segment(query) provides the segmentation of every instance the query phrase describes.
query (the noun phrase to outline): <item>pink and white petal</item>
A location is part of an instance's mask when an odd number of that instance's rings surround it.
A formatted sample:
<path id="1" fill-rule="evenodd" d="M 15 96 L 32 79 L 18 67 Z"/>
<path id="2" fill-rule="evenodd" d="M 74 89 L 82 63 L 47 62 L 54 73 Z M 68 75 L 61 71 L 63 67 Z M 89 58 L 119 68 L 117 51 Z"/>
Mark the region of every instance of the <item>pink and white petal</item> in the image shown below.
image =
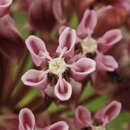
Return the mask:
<path id="1" fill-rule="evenodd" d="M 35 122 L 35 118 L 31 110 L 27 108 L 24 108 L 20 111 L 19 116 L 19 130 L 34 130 L 36 126 Z"/>
<path id="2" fill-rule="evenodd" d="M 78 106 L 75 111 L 75 117 L 74 122 L 77 128 L 82 128 L 91 127 L 92 126 L 91 115 L 90 111 L 86 108 L 82 106 Z"/>
<path id="3" fill-rule="evenodd" d="M 64 121 L 59 121 L 50 126 L 46 129 L 44 130 L 69 130 L 69 128 L 68 124 Z"/>
<path id="4" fill-rule="evenodd" d="M 59 34 L 60 34 L 68 27 L 70 26 L 68 26 L 62 25 L 59 29 Z M 76 40 L 76 44 L 79 43 L 83 42 L 82 41 L 82 39 L 81 38 L 77 36 Z"/>
<path id="5" fill-rule="evenodd" d="M 59 78 L 56 85 L 55 85 L 54 89 L 54 93 L 57 98 L 62 101 L 66 101 L 69 100 L 72 94 L 72 88 L 71 84 L 66 81 L 66 80 L 61 77 L 59 77 Z"/>
<path id="6" fill-rule="evenodd" d="M 107 32 L 101 37 L 97 40 L 97 42 L 99 45 L 99 50 L 103 52 L 107 52 L 112 46 L 119 42 L 122 38 L 122 34 L 120 30 L 118 29 L 113 29 Z"/>
<path id="7" fill-rule="evenodd" d="M 98 122 L 103 124 L 103 127 L 109 123 L 111 121 L 116 118 L 119 114 L 121 110 L 121 103 L 117 101 L 113 101 L 104 108 L 96 112 L 95 116 L 93 117 L 97 120 L 95 121 L 99 121 Z"/>
<path id="8" fill-rule="evenodd" d="M 43 71 L 39 71 L 34 69 L 32 69 L 28 71 L 22 76 L 22 81 L 25 85 L 30 86 L 34 88 L 36 88 L 40 90 L 42 90 L 46 88 L 48 84 L 47 73 Z"/>
<path id="9" fill-rule="evenodd" d="M 118 64 L 114 58 L 113 56 L 107 55 L 103 55 L 103 54 L 98 52 L 96 58 L 95 58 L 97 66 L 96 67 L 97 70 L 102 71 L 110 71 L 111 72 L 117 69 L 118 68 Z"/>
<path id="10" fill-rule="evenodd" d="M 84 18 L 82 18 L 77 30 L 77 32 L 78 36 L 79 36 L 83 38 L 88 36 L 89 38 L 91 36 L 97 23 L 97 15 L 95 11 L 94 10 L 90 10 L 88 9 L 84 12 L 83 17 Z"/>
<path id="11" fill-rule="evenodd" d="M 13 0 L 0 0 L 0 17 L 2 17 L 8 13 L 9 9 L 13 2 Z"/>
<path id="12" fill-rule="evenodd" d="M 69 26 L 62 25 L 59 29 L 59 34 L 61 34 L 65 29 L 66 28 Z M 81 38 L 77 36 L 76 41 L 76 45 L 78 43 L 82 43 L 82 39 Z"/>
<path id="13" fill-rule="evenodd" d="M 96 69 L 96 62 L 93 60 L 89 58 L 82 58 L 77 61 L 78 62 L 73 63 L 71 67 L 69 68 L 71 68 L 71 72 L 72 76 L 75 80 L 81 80 L 85 78 L 87 76 L 89 76 L 87 75 L 95 71 Z"/>
<path id="14" fill-rule="evenodd" d="M 44 66 L 43 63 L 45 64 L 46 62 L 46 60 L 49 56 L 49 54 L 46 49 L 44 42 L 39 38 L 35 36 L 32 35 L 30 36 L 26 39 L 26 45 L 28 49 L 32 56 L 33 62 L 34 62 L 36 66 L 42 66 L 43 67 Z"/>
<path id="15" fill-rule="evenodd" d="M 66 56 L 70 57 L 71 56 L 72 58 L 74 51 L 74 49 L 76 41 L 76 31 L 73 29 L 69 27 L 66 27 L 60 35 L 59 40 L 59 45 L 56 51 L 57 53 L 61 54 L 64 49 L 65 49 L 64 56 Z"/>

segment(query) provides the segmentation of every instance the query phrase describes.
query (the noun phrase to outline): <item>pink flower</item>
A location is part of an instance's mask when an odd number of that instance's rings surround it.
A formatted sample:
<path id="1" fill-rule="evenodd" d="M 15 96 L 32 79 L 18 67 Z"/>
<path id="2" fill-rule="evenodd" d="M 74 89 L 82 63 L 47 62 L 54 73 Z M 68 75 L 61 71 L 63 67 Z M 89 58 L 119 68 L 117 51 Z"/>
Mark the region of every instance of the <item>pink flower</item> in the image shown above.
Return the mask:
<path id="1" fill-rule="evenodd" d="M 33 130 L 37 129 L 42 130 L 69 130 L 69 127 L 66 122 L 62 121 L 59 121 L 51 125 L 44 128 L 37 128 L 35 118 L 31 110 L 27 108 L 24 108 L 20 111 L 19 116 L 19 130 Z"/>
<path id="2" fill-rule="evenodd" d="M 98 12 L 93 11 L 95 10 L 91 10 L 87 9 L 84 13 L 80 23 L 78 26 L 77 31 L 77 37 L 78 35 L 77 41 L 77 45 L 78 43 L 81 47 L 83 54 L 87 54 L 92 53 L 90 54 L 96 53 L 96 58 L 95 58 L 97 65 L 97 70 L 104 71 L 113 71 L 118 68 L 118 64 L 117 63 L 113 57 L 109 55 L 104 55 L 109 49 L 122 39 L 122 35 L 120 30 L 118 29 L 114 29 L 107 31 L 104 35 L 100 37 L 96 40 L 96 39 L 92 37 L 92 35 L 96 26 L 97 22 L 97 14 Z M 65 28 L 65 27 L 60 29 L 60 32 L 62 32 Z"/>
<path id="3" fill-rule="evenodd" d="M 129 83 L 130 71 L 129 72 L 130 68 L 130 44 L 129 40 L 122 40 L 120 44 L 115 45 L 112 50 L 109 51 L 115 58 L 117 61 L 119 65 L 119 67 L 117 71 L 115 72 L 109 72 L 109 73 L 97 71 L 91 75 L 92 80 L 93 84 L 93 86 L 95 89 L 97 93 L 101 94 L 105 93 L 109 93 L 109 95 L 114 94 L 112 93 L 117 93 L 115 97 L 117 98 L 113 98 L 118 100 L 117 97 L 120 97 L 125 101 L 124 99 L 127 99 L 128 94 L 126 94 L 120 93 L 120 92 L 124 91 L 125 93 L 125 86 L 129 86 L 128 85 L 126 85 L 127 80 Z M 120 94 L 122 94 L 126 97 L 124 98 Z M 116 96 L 118 95 L 119 93 L 119 96 Z M 124 104 L 121 105 L 124 106 Z M 129 93 L 128 90 L 127 92 Z M 126 105 L 127 107 L 127 102 Z M 119 92 L 117 91 L 121 91 Z"/>
<path id="4" fill-rule="evenodd" d="M 97 126 L 94 126 L 91 119 L 91 115 L 90 111 L 86 108 L 82 106 L 78 106 L 75 112 L 75 124 L 77 128 L 83 128 L 90 127 L 94 130 L 96 130 L 96 128 L 100 128 L 104 129 L 107 124 L 111 121 L 115 119 L 119 114 L 121 109 L 121 103 L 116 101 L 114 101 L 112 102 L 105 107 L 96 112 L 95 116 L 94 117 L 95 121 L 99 124 L 101 125 Z"/>
<path id="5" fill-rule="evenodd" d="M 59 45 L 56 51 L 58 55 L 58 57 L 54 58 L 50 57 L 49 53 L 46 48 L 44 43 L 41 39 L 34 36 L 29 36 L 29 37 L 26 41 L 26 45 L 28 49 L 31 54 L 33 61 L 37 67 L 38 66 L 39 66 L 43 68 L 41 71 L 32 69 L 27 72 L 22 76 L 22 80 L 25 85 L 33 87 L 39 89 L 43 94 L 43 92 L 49 84 L 52 88 L 54 85 L 54 95 L 59 99 L 62 101 L 66 101 L 66 100 L 70 99 L 70 98 L 72 94 L 72 87 L 65 77 L 65 72 L 69 70 L 70 70 L 71 75 L 74 79 L 78 80 L 78 81 L 83 79 L 89 74 L 95 71 L 96 64 L 94 60 L 88 58 L 82 57 L 76 61 L 74 62 L 70 62 L 72 58 L 74 55 L 74 51 L 76 40 L 76 32 L 72 29 L 68 27 L 64 29 L 59 38 Z M 51 79 L 52 77 L 55 81 L 55 85 L 54 82 L 52 85 L 51 82 L 49 80 L 49 76 L 51 73 Z M 67 75 L 69 79 L 69 77 L 70 75 Z M 54 78 L 55 76 L 56 78 L 56 79 Z"/>
<path id="6" fill-rule="evenodd" d="M 105 53 L 113 46 L 122 39 L 122 35 L 120 30 L 118 29 L 113 29 L 107 32 L 102 36 L 96 40 L 93 37 L 92 39 L 92 35 L 94 31 L 95 27 L 97 23 L 97 13 L 95 11 L 91 10 L 86 10 L 80 23 L 77 30 L 77 34 L 81 40 L 82 41 L 80 41 L 83 52 L 90 53 L 96 52 L 96 58 L 95 58 L 97 65 L 97 70 L 109 71 L 113 71 L 118 68 L 118 65 L 113 57 L 108 55 L 104 55 L 103 53 Z"/>

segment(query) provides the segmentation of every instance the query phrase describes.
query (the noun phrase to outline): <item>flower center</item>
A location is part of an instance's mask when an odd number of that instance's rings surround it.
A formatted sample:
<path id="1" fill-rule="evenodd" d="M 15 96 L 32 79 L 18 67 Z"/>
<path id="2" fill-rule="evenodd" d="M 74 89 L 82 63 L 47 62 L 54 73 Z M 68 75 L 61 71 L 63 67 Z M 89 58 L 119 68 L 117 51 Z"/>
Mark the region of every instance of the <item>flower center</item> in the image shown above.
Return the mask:
<path id="1" fill-rule="evenodd" d="M 102 129 L 102 127 L 101 126 L 97 126 L 96 129 L 97 130 L 106 130 L 104 129 L 106 128 Z"/>
<path id="2" fill-rule="evenodd" d="M 66 65 L 65 67 L 66 64 L 63 58 L 55 58 L 49 61 L 49 68 L 53 74 L 59 75 L 60 74 L 64 73 L 66 69 Z"/>
<path id="3" fill-rule="evenodd" d="M 97 44 L 96 40 L 92 39 L 94 38 L 87 38 L 89 37 L 85 38 L 81 44 L 82 49 L 83 51 L 87 51 L 87 53 L 94 53 L 95 52 L 97 48 Z"/>

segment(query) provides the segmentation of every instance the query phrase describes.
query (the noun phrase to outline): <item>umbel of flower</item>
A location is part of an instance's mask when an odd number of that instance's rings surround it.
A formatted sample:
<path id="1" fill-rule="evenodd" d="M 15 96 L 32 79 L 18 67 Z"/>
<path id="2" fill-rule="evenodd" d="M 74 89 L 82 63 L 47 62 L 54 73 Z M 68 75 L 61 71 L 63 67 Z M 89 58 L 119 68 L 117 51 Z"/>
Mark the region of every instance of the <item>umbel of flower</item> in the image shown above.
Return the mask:
<path id="1" fill-rule="evenodd" d="M 41 71 L 32 69 L 28 71 L 22 76 L 22 80 L 25 85 L 33 87 L 38 89 L 42 92 L 46 89 L 48 85 L 51 85 L 54 89 L 54 95 L 59 99 L 62 101 L 66 101 L 67 100 L 71 97 L 72 93 L 72 87 L 70 83 L 69 82 L 69 78 L 71 73 L 72 78 L 79 81 L 83 79 L 89 74 L 95 71 L 96 66 L 96 62 L 90 58 L 82 57 L 74 62 L 70 62 L 73 61 L 71 57 L 74 57 L 74 51 L 76 40 L 76 31 L 70 28 L 68 26 L 61 34 L 59 38 L 59 45 L 56 51 L 58 56 L 53 58 L 52 56 L 51 58 L 46 48 L 44 42 L 39 38 L 35 36 L 29 36 L 26 41 L 26 45 L 29 51 L 36 66 L 40 66 L 42 69 Z M 54 82 L 53 86 L 49 80 L 49 74 L 53 74 L 52 78 L 56 79 L 55 84 Z M 67 78 L 64 76 L 66 71 L 70 71 L 68 76 L 67 75 Z"/>
<path id="2" fill-rule="evenodd" d="M 93 130 L 105 130 L 105 126 L 111 121 L 115 119 L 119 114 L 121 110 L 121 103 L 116 101 L 114 101 L 112 102 L 105 107 L 96 112 L 95 116 L 94 117 L 95 121 L 94 123 L 91 119 L 91 115 L 90 111 L 86 108 L 82 106 L 78 106 L 75 111 L 75 117 L 74 121 L 77 128 L 91 128 Z M 95 125 L 95 123 L 97 124 L 99 125 Z"/>
<path id="3" fill-rule="evenodd" d="M 118 64 L 117 63 L 113 57 L 109 55 L 104 55 L 110 48 L 122 39 L 122 35 L 120 30 L 118 29 L 114 29 L 110 30 L 107 32 L 102 36 L 96 40 L 93 37 L 92 39 L 92 35 L 94 31 L 94 29 L 97 23 L 97 13 L 99 13 L 94 11 L 94 10 L 86 10 L 80 23 L 77 30 L 77 33 L 82 42 L 81 41 L 81 46 L 83 50 L 83 52 L 89 53 L 92 52 L 96 52 L 96 57 L 95 59 L 97 64 L 97 68 L 98 70 L 107 71 L 113 71 L 118 68 Z"/>
<path id="4" fill-rule="evenodd" d="M 120 30 L 118 29 L 114 29 L 110 30 L 104 34 L 104 35 L 97 39 L 97 40 L 92 37 L 92 35 L 94 31 L 95 27 L 97 23 L 97 15 L 98 11 L 96 12 L 97 11 L 87 9 L 84 13 L 80 23 L 78 26 L 77 31 L 77 45 L 78 43 L 81 47 L 82 51 L 84 55 L 92 53 L 91 54 L 97 53 L 96 54 L 95 60 L 97 64 L 97 70 L 102 71 L 113 71 L 118 68 L 118 64 L 112 56 L 108 55 L 103 55 L 107 53 L 110 48 L 122 39 L 122 35 Z M 61 30 L 64 30 L 65 26 L 64 29 L 62 26 Z"/>
<path id="5" fill-rule="evenodd" d="M 62 121 L 59 121 L 49 126 L 47 126 L 44 128 L 38 128 L 36 124 L 35 118 L 31 110 L 27 108 L 23 108 L 23 110 L 22 108 L 19 114 L 19 130 L 69 130 L 69 127 L 66 122 Z"/>

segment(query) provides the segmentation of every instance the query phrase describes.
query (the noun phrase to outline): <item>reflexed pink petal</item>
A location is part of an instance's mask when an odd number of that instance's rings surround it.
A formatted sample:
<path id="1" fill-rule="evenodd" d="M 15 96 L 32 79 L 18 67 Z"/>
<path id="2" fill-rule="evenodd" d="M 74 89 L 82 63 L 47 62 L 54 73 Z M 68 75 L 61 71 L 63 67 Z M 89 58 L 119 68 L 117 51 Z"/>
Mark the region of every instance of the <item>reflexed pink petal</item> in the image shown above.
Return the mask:
<path id="1" fill-rule="evenodd" d="M 97 53 L 96 60 L 95 58 L 97 66 L 97 70 L 102 71 L 113 71 L 118 68 L 118 64 L 114 58 L 115 57 L 113 57 L 109 55 L 104 55 L 101 53 Z"/>
<path id="2" fill-rule="evenodd" d="M 44 42 L 39 38 L 35 36 L 29 36 L 26 41 L 26 45 L 28 49 L 32 56 L 32 58 L 34 62 L 37 66 L 44 66 L 43 63 L 45 64 L 46 62 L 46 58 L 48 57 L 45 57 L 49 55 L 46 49 Z"/>
<path id="3" fill-rule="evenodd" d="M 7 14 L 11 5 L 13 1 L 14 0 L 0 0 L 0 17 L 1 17 Z"/>
<path id="4" fill-rule="evenodd" d="M 73 55 L 74 47 L 74 46 L 76 42 L 76 34 L 75 30 L 72 29 L 68 27 L 67 26 L 61 34 L 60 33 L 59 41 L 59 45 L 57 49 L 57 51 L 59 54 L 62 53 L 63 49 L 67 49 L 66 50 L 64 54 L 67 54 L 69 57 L 71 53 L 71 57 Z"/>
<path id="5" fill-rule="evenodd" d="M 69 26 L 62 25 L 59 29 L 59 34 L 60 34 Z M 76 43 L 79 43 L 83 41 L 78 37 L 76 37 Z"/>
<path id="6" fill-rule="evenodd" d="M 121 103 L 116 101 L 114 101 L 112 102 L 104 108 L 100 110 L 97 112 L 96 111 L 95 118 L 98 122 L 103 123 L 104 126 L 112 120 L 116 118 L 119 114 L 121 110 Z"/>
<path id="7" fill-rule="evenodd" d="M 91 36 L 97 23 L 97 19 L 96 12 L 93 10 L 89 10 L 87 9 L 84 14 L 82 19 L 79 25 L 77 30 L 77 34 L 81 37 Z"/>
<path id="8" fill-rule="evenodd" d="M 78 62 L 73 63 L 71 67 L 72 77 L 77 80 L 82 80 L 83 79 L 89 74 L 95 71 L 96 67 L 96 62 L 93 60 L 89 58 L 82 58 L 77 61 Z"/>
<path id="9" fill-rule="evenodd" d="M 19 116 L 19 130 L 34 130 L 35 128 L 35 124 L 36 126 L 35 122 L 35 118 L 31 110 L 27 108 L 24 108 L 20 111 Z"/>
<path id="10" fill-rule="evenodd" d="M 57 82 L 57 83 L 54 88 L 54 93 L 59 100 L 64 101 L 69 100 L 70 96 L 71 98 L 72 92 L 72 87 L 64 78 L 63 80 L 61 76 L 58 81 Z"/>
<path id="11" fill-rule="evenodd" d="M 25 85 L 30 86 L 34 88 L 40 89 L 41 90 L 46 88 L 48 84 L 47 77 L 47 73 L 43 71 L 40 71 L 32 69 L 28 71 L 22 76 L 22 81 Z"/>
<path id="12" fill-rule="evenodd" d="M 75 111 L 75 121 L 74 121 L 77 128 L 81 128 L 90 127 L 92 124 L 91 119 L 91 115 L 90 111 L 86 108 L 82 106 L 78 106 Z"/>
<path id="13" fill-rule="evenodd" d="M 103 52 L 105 52 L 109 50 L 110 47 L 111 49 L 111 47 L 122 39 L 122 35 L 120 30 L 118 29 L 113 29 L 107 32 L 101 37 L 97 40 L 97 41 L 99 45 L 99 49 Z"/>
<path id="14" fill-rule="evenodd" d="M 63 121 L 60 121 L 53 124 L 54 125 L 49 126 L 47 130 L 69 130 L 69 127 L 67 123 Z"/>

